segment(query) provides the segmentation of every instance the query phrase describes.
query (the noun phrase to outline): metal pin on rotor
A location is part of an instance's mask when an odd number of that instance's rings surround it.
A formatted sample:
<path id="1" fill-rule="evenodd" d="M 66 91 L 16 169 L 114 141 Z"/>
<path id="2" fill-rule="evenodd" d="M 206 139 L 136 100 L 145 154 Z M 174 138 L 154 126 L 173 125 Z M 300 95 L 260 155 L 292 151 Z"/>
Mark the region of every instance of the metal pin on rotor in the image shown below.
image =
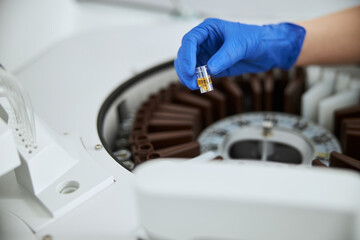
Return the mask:
<path id="1" fill-rule="evenodd" d="M 273 127 L 274 125 L 272 121 L 265 120 L 264 122 L 263 120 L 262 127 L 262 135 L 266 137 L 268 137 L 272 135 L 273 133 Z"/>

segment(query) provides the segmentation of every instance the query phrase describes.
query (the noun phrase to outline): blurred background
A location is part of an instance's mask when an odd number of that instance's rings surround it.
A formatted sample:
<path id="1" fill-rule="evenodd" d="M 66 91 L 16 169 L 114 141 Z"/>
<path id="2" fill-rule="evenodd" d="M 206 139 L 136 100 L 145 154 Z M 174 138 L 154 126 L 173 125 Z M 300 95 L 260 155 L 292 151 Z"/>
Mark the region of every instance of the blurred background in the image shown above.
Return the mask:
<path id="1" fill-rule="evenodd" d="M 126 36 L 126 31 L 141 31 L 145 28 L 151 35 L 151 29 L 156 29 L 165 25 L 174 25 L 174 29 L 179 28 L 178 42 L 168 43 L 168 35 L 165 31 L 159 38 L 158 43 L 179 45 L 182 34 L 207 17 L 214 17 L 251 23 L 271 23 L 283 21 L 298 21 L 313 18 L 359 4 L 357 0 L 320 0 L 316 1 L 310 0 L 297 1 L 293 0 L 224 0 L 220 1 L 198 0 L 159 0 L 155 1 L 147 0 L 43 0 L 22 1 L 18 0 L 0 0 L 0 62 L 9 70 L 16 73 L 30 64 L 47 51 L 67 39 L 90 33 L 101 35 L 104 30 L 114 29 Z M 137 37 L 130 46 L 120 46 L 126 48 L 134 48 L 138 45 L 149 44 L 145 38 Z M 138 57 L 140 53 L 134 52 L 134 57 Z M 171 55 L 176 56 L 175 50 Z"/>

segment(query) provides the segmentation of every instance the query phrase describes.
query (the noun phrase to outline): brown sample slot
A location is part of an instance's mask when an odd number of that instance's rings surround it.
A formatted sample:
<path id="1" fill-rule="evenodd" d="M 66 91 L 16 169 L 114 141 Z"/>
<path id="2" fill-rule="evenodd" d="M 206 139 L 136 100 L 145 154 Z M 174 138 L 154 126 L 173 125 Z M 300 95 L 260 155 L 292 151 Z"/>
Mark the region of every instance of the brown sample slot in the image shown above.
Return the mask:
<path id="1" fill-rule="evenodd" d="M 144 121 L 142 120 L 147 120 L 150 116 L 151 115 L 151 111 L 147 109 L 143 104 L 138 110 L 135 117 L 134 122 L 134 123 L 138 121 L 139 122 Z"/>
<path id="2" fill-rule="evenodd" d="M 213 119 L 214 121 L 226 117 L 226 98 L 224 94 L 218 90 L 215 89 L 212 91 L 202 95 L 202 97 L 206 98 L 206 99 L 210 100 L 213 106 Z"/>
<path id="3" fill-rule="evenodd" d="M 182 105 L 178 104 L 170 103 L 163 103 L 158 106 L 158 110 L 163 112 L 174 113 L 183 114 L 187 114 L 191 115 L 195 117 L 195 119 L 200 119 L 201 121 L 201 113 L 199 109 L 192 107 Z"/>
<path id="4" fill-rule="evenodd" d="M 213 77 L 215 78 L 212 77 L 212 83 L 214 90 L 219 88 L 217 87 L 220 85 L 221 81 L 222 78 L 217 78 Z"/>
<path id="5" fill-rule="evenodd" d="M 148 131 L 151 132 L 167 131 L 180 130 L 193 130 L 193 128 L 194 126 L 192 121 L 182 120 L 159 119 L 158 119 L 153 118 L 149 120 L 148 125 Z"/>
<path id="6" fill-rule="evenodd" d="M 137 147 L 137 146 L 134 142 L 132 145 L 131 143 L 130 149 L 133 156 L 135 162 L 135 157 L 138 156 Z"/>
<path id="7" fill-rule="evenodd" d="M 342 121 L 347 118 L 360 118 L 360 105 L 356 105 L 356 106 L 349 107 L 340 109 L 335 111 L 334 116 L 334 133 L 337 138 L 340 138 L 340 132 Z"/>
<path id="8" fill-rule="evenodd" d="M 302 83 L 297 81 L 292 81 L 290 82 L 289 82 L 284 91 L 284 99 L 283 104 L 284 102 L 283 110 L 284 112 L 294 114 L 299 114 L 300 112 L 300 106 L 302 91 L 301 92 L 302 87 Z"/>
<path id="9" fill-rule="evenodd" d="M 135 163 L 135 164 L 139 164 L 147 160 L 147 155 L 152 152 L 154 151 L 153 145 L 148 142 L 146 143 L 139 144 L 137 145 L 133 145 L 132 148 L 133 159 Z"/>
<path id="10" fill-rule="evenodd" d="M 195 136 L 196 136 L 199 134 L 201 126 L 201 124 L 200 120 L 193 115 L 189 114 L 181 113 L 177 113 L 161 111 L 157 111 L 152 114 L 152 118 L 159 119 L 180 120 L 189 121 L 193 122 L 193 128 Z"/>
<path id="11" fill-rule="evenodd" d="M 147 138 L 151 143 L 153 146 L 155 150 L 164 148 L 169 147 L 173 145 L 184 144 L 182 143 L 190 142 L 194 140 L 194 135 L 193 131 L 189 130 L 183 130 L 181 131 L 171 131 L 163 132 L 151 133 L 147 134 Z"/>
<path id="12" fill-rule="evenodd" d="M 239 86 L 233 81 L 229 78 L 222 78 L 218 80 L 220 82 L 218 87 L 219 87 L 226 97 L 227 112 L 229 116 L 230 115 L 238 113 L 241 113 L 243 110 L 243 93 Z"/>
<path id="13" fill-rule="evenodd" d="M 263 83 L 264 95 L 264 110 L 267 111 L 272 111 L 273 107 L 273 100 L 274 84 L 274 80 L 273 75 L 271 71 L 270 71 L 266 73 L 265 76 Z"/>
<path id="14" fill-rule="evenodd" d="M 151 96 L 142 104 L 141 109 L 143 111 L 151 112 L 155 110 L 157 108 L 159 101 L 159 99 L 155 96 L 153 95 Z"/>
<path id="15" fill-rule="evenodd" d="M 303 94 L 305 84 L 304 73 L 303 69 L 301 68 L 296 68 L 295 71 L 295 78 L 289 81 L 284 90 L 284 106 L 283 111 L 287 113 L 296 114 L 300 114 L 301 106 L 300 107 L 302 92 Z"/>
<path id="16" fill-rule="evenodd" d="M 275 75 L 273 98 L 273 110 L 282 112 L 283 111 L 284 103 L 284 90 L 289 80 L 288 72 L 276 69 L 274 73 Z M 276 72 L 280 74 L 275 74 Z"/>
<path id="17" fill-rule="evenodd" d="M 171 88 L 169 87 L 165 88 L 164 88 L 160 90 L 158 94 L 161 101 L 162 102 L 170 102 L 172 100 L 173 92 Z"/>
<path id="18" fill-rule="evenodd" d="M 244 74 L 242 75 L 233 77 L 233 81 L 241 88 L 241 86 L 243 82 L 244 80 L 245 82 L 245 77 L 247 81 L 248 80 L 250 79 L 250 74 Z"/>
<path id="19" fill-rule="evenodd" d="M 137 136 L 140 135 L 144 135 L 147 133 L 148 121 L 150 114 L 149 116 L 149 111 L 145 110 L 142 106 L 138 111 L 134 120 L 130 136 L 129 137 L 129 143 L 131 144 L 135 141 Z"/>
<path id="20" fill-rule="evenodd" d="M 346 129 L 347 130 L 360 130 L 360 118 L 348 118 L 343 120 L 341 124 L 340 133 L 340 141 L 343 148 L 344 137 Z"/>
<path id="21" fill-rule="evenodd" d="M 254 111 L 261 111 L 262 109 L 262 90 L 261 81 L 259 75 L 255 74 L 252 74 L 250 80 L 250 87 L 252 96 L 253 108 Z"/>
<path id="22" fill-rule="evenodd" d="M 141 158 L 137 155 L 133 155 L 133 160 L 136 165 L 137 165 L 143 162 L 143 161 L 139 159 Z"/>
<path id="23" fill-rule="evenodd" d="M 161 101 L 161 96 L 158 94 L 151 94 L 148 98 L 149 101 L 152 101 L 156 109 L 158 107 L 156 106 L 160 104 L 162 100 Z"/>
<path id="24" fill-rule="evenodd" d="M 146 135 L 147 133 L 147 127 L 144 126 L 146 125 L 135 124 L 132 129 L 131 134 L 130 134 L 128 139 L 129 143 L 130 144 L 131 144 L 135 143 L 137 136 L 142 135 Z"/>
<path id="25" fill-rule="evenodd" d="M 305 91 L 306 81 L 306 72 L 304 68 L 298 67 L 296 68 L 295 69 L 295 80 L 302 82 L 302 87 L 301 92 L 303 93 Z"/>
<path id="26" fill-rule="evenodd" d="M 133 142 L 131 142 L 137 145 L 147 143 L 149 142 L 148 135 L 147 133 L 144 133 L 140 134 L 134 135 L 133 140 Z"/>
<path id="27" fill-rule="evenodd" d="M 145 124 L 137 123 L 133 125 L 132 130 L 132 135 L 138 134 L 141 133 L 147 132 L 147 125 Z"/>
<path id="28" fill-rule="evenodd" d="M 342 148 L 345 148 L 345 143 L 347 142 L 346 137 L 346 133 L 349 131 L 360 131 L 360 124 L 348 124 L 347 123 L 346 128 L 345 128 L 341 130 L 341 136 L 340 140 Z"/>
<path id="29" fill-rule="evenodd" d="M 312 161 L 312 166 L 324 167 L 328 167 L 318 159 L 316 159 Z"/>
<path id="30" fill-rule="evenodd" d="M 344 135 L 343 150 L 344 154 L 357 159 L 360 159 L 360 152 L 359 148 L 360 144 L 360 131 L 352 130 L 346 130 Z"/>
<path id="31" fill-rule="evenodd" d="M 236 77 L 235 76 L 234 81 L 238 86 L 242 92 L 242 103 L 243 101 L 242 108 L 242 112 L 254 111 L 253 110 L 253 106 L 251 93 L 250 80 L 250 74 L 247 74 L 245 78 L 245 76 L 240 77 Z"/>
<path id="32" fill-rule="evenodd" d="M 151 143 L 147 142 L 149 143 L 142 143 L 137 146 L 137 151 L 139 156 L 142 161 L 146 160 L 146 157 L 149 153 L 154 151 L 154 149 Z"/>
<path id="33" fill-rule="evenodd" d="M 147 127 L 149 119 L 150 119 L 150 115 L 148 114 L 143 114 L 138 112 L 138 113 L 135 118 L 133 122 L 133 124 L 132 129 L 136 131 L 136 129 L 141 129 L 143 131 L 147 131 Z"/>
<path id="34" fill-rule="evenodd" d="M 191 92 L 182 91 L 180 91 L 174 94 L 174 101 L 181 104 L 192 107 L 197 108 L 201 111 L 202 119 L 202 127 L 205 127 L 209 125 L 213 122 L 212 106 L 210 101 L 203 98 L 190 93 Z"/>
<path id="35" fill-rule="evenodd" d="M 360 161 L 358 160 L 337 152 L 332 152 L 330 155 L 330 167 L 341 168 L 350 169 L 358 171 L 360 171 Z"/>
<path id="36" fill-rule="evenodd" d="M 147 159 L 152 159 L 161 157 L 162 158 L 193 158 L 199 155 L 200 153 L 200 146 L 198 142 L 196 141 L 177 145 L 166 148 L 159 149 L 152 153 L 148 154 Z"/>

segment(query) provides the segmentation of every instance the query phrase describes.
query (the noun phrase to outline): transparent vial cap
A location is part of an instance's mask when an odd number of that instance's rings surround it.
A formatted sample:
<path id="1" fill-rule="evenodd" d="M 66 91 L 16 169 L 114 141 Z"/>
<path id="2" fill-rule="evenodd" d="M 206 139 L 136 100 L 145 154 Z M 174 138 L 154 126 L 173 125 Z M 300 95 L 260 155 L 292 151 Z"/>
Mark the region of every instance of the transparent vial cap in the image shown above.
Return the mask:
<path id="1" fill-rule="evenodd" d="M 200 89 L 200 92 L 203 93 L 209 92 L 213 90 L 213 87 L 210 75 L 208 72 L 208 68 L 207 65 L 202 65 L 204 66 L 196 67 L 195 72 L 197 76 L 197 82 Z"/>

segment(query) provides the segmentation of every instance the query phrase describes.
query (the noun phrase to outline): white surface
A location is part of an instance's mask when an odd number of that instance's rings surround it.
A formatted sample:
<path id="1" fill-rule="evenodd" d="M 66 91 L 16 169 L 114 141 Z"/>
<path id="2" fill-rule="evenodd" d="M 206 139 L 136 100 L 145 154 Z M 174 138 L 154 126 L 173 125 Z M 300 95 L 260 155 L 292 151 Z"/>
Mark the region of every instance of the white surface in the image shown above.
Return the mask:
<path id="1" fill-rule="evenodd" d="M 308 66 L 306 69 L 306 88 L 309 88 L 315 84 L 319 81 L 321 80 L 321 79 L 323 68 L 319 66 L 313 65 L 312 66 Z"/>
<path id="2" fill-rule="evenodd" d="M 321 79 L 322 82 L 325 82 L 332 86 L 334 86 L 335 83 L 337 79 L 337 73 L 336 69 L 328 67 L 324 68 L 323 69 Z"/>
<path id="3" fill-rule="evenodd" d="M 350 74 L 343 72 L 339 72 L 338 75 L 335 85 L 335 91 L 336 93 L 344 91 L 347 91 L 349 89 L 350 75 Z"/>
<path id="4" fill-rule="evenodd" d="M 15 170 L 17 176 L 18 182 L 29 191 L 36 195 L 40 193 L 75 165 L 80 160 L 70 156 L 65 150 L 57 141 L 50 129 L 48 128 L 37 118 L 36 121 L 37 148 L 30 150 L 24 147 L 20 146 L 18 148 L 21 159 L 21 166 Z"/>
<path id="5" fill-rule="evenodd" d="M 146 27 L 139 29 L 119 27 L 77 37 L 64 42 L 40 58 L 29 67 L 24 69 L 17 75 L 28 91 L 34 106 L 34 111 L 58 134 L 65 133 L 80 136 L 84 147 L 95 160 L 103 168 L 114 176 L 116 182 L 102 192 L 59 219 L 42 228 L 36 229 L 36 233 L 39 238 L 49 233 L 59 239 L 75 239 L 79 238 L 96 239 L 133 239 L 138 223 L 131 186 L 133 175 L 118 165 L 103 148 L 97 152 L 94 146 L 100 143 L 96 127 L 98 111 L 106 97 L 119 85 L 134 74 L 175 57 L 178 48 L 183 34 L 197 23 L 175 23 L 154 27 Z"/>
<path id="6" fill-rule="evenodd" d="M 294 0 L 290 1 L 281 0 L 265 1 L 245 1 L 225 0 L 221 1 L 191 0 L 166 1 L 156 2 L 148 0 L 141 0 L 149 5 L 137 9 L 131 6 L 132 1 L 126 1 L 130 4 L 119 5 L 110 0 L 88 1 L 64 0 L 34 0 L 30 1 L 8 0 L 0 0 L 0 57 L 2 65 L 12 72 L 18 72 L 64 40 L 85 33 L 111 27 L 121 26 L 134 28 L 147 26 L 160 25 L 175 20 L 170 11 L 152 11 L 151 5 L 168 7 L 172 5 L 190 12 L 200 12 L 202 17 L 198 20 L 207 17 L 216 17 L 245 22 L 260 23 L 270 23 L 284 21 L 297 21 L 316 17 L 359 4 L 358 0 L 327 0 L 313 1 L 309 0 L 301 1 Z"/>
<path id="7" fill-rule="evenodd" d="M 0 177 L 7 173 L 15 168 L 20 165 L 20 160 L 12 133 L 12 131 L 6 124 L 0 116 L 0 157 L 1 155 L 0 164 Z"/>
<path id="8" fill-rule="evenodd" d="M 0 43 L 0 57 L 2 65 L 8 70 L 12 72 L 18 72 L 24 67 L 30 64 L 43 54 L 51 49 L 61 42 L 69 38 L 89 32 L 116 26 L 120 26 L 132 28 L 150 26 L 170 18 L 164 14 L 148 12 L 144 10 L 140 11 L 129 8 L 122 8 L 111 5 L 94 4 L 73 0 L 54 0 L 50 1 L 44 0 L 23 1 L 15 0 L 0 0 L 0 34 L 2 37 Z"/>
<path id="9" fill-rule="evenodd" d="M 222 162 L 185 164 L 179 161 L 153 161 L 143 164 L 135 171 L 136 179 L 136 194 L 140 217 L 145 230 L 155 239 L 172 239 L 176 240 L 199 239 L 237 239 L 318 240 L 360 239 L 355 233 L 356 227 L 356 221 L 360 216 L 358 200 L 360 196 L 360 178 L 358 174 L 336 170 L 309 168 L 295 168 L 279 166 L 262 166 L 258 163 L 237 164 L 226 164 Z"/>
<path id="10" fill-rule="evenodd" d="M 263 19 L 273 21 L 298 21 L 318 17 L 332 12 L 341 10 L 348 7 L 354 6 L 360 3 L 356 0 L 346 0 L 342 1 L 332 0 L 320 0 L 316 1 L 308 0 L 299 1 L 293 0 L 289 1 L 281 0 L 264 1 L 226 0 L 218 1 L 196 0 L 180 0 L 185 4 L 198 10 L 204 12 L 209 16 L 213 16 L 229 18 L 235 18 L 240 20 L 247 19 Z"/>
<path id="11" fill-rule="evenodd" d="M 59 134 L 66 133 L 80 137 L 83 145 L 87 151 L 101 167 L 113 175 L 116 182 L 75 209 L 44 227 L 34 230 L 38 240 L 49 233 L 56 239 L 133 239 L 139 224 L 132 189 L 133 175 L 118 165 L 104 149 L 95 150 L 95 145 L 100 143 L 96 128 L 97 113 L 102 103 L 111 91 L 131 76 L 157 64 L 174 58 L 184 33 L 196 25 L 201 20 L 186 21 L 161 14 L 125 8 L 118 8 L 111 5 L 101 6 L 69 0 L 57 0 L 53 1 L 39 0 L 28 2 L 9 0 L 0 0 L 0 58 L 4 66 L 11 71 L 16 72 L 29 92 L 36 112 L 43 120 Z M 292 2 L 282 1 L 280 5 L 268 2 L 263 5 L 258 3 L 238 2 L 236 6 L 231 4 L 222 4 L 231 7 L 236 16 L 227 15 L 229 19 L 245 19 L 254 22 L 274 21 L 286 13 L 288 17 L 298 17 L 288 10 L 299 11 L 295 4 L 303 5 L 306 10 L 301 13 L 316 15 L 323 11 L 329 11 L 337 6 L 345 7 L 352 1 L 340 2 L 336 1 L 316 2 L 319 6 L 310 10 L 305 2 L 296 1 Z M 52 218 L 22 187 L 11 189 L 11 195 L 7 200 L 19 204 L 19 210 L 29 215 L 36 214 L 37 218 L 31 219 L 33 225 Z M 250 4 L 257 15 L 252 18 L 239 13 L 239 9 L 248 15 L 252 13 L 246 4 Z M 258 10 L 260 5 L 263 11 L 274 13 L 270 18 L 266 16 L 258 18 L 263 12 Z M 5 176 L 9 181 L 16 179 L 12 171 Z M 193 8 L 202 9 L 204 2 L 200 2 Z M 0 189 L 8 189 L 7 184 L 0 184 Z M 282 9 L 284 2 L 286 2 L 287 10 Z M 214 2 L 207 2 L 210 6 Z M 217 10 L 218 6 L 213 7 Z"/>
<path id="12" fill-rule="evenodd" d="M 1 235 L 2 239 L 11 240 L 36 240 L 35 236 L 29 227 L 19 218 L 18 217 L 7 212 L 2 210 L 0 210 L 0 223 Z"/>
<path id="13" fill-rule="evenodd" d="M 214 154 L 215 153 L 210 151 L 205 153 L 204 153 L 196 157 L 191 159 L 190 161 L 193 162 L 208 162 L 212 161 L 215 157 L 218 157 Z"/>
<path id="14" fill-rule="evenodd" d="M 301 101 L 302 101 L 301 106 L 301 115 L 305 118 L 313 121 L 316 122 L 318 117 L 318 113 L 319 105 L 320 101 L 326 97 L 330 96 L 332 93 L 333 85 L 334 84 L 330 82 L 326 82 L 322 81 L 317 83 L 311 88 L 306 91 L 302 96 Z"/>
<path id="15" fill-rule="evenodd" d="M 360 77 L 355 78 L 355 77 L 351 79 L 349 83 L 349 89 L 353 90 L 357 90 L 360 91 Z"/>
<path id="16" fill-rule="evenodd" d="M 324 99 L 319 103 L 318 122 L 320 124 L 327 129 L 331 131 L 333 130 L 334 112 L 339 109 L 355 105 L 359 103 L 359 90 L 349 90 L 351 91 L 342 92 L 332 96 Z"/>
<path id="17" fill-rule="evenodd" d="M 13 174 L 9 174 L 0 180 L 0 207 L 10 212 L 22 219 L 32 230 L 37 231 L 76 207 L 104 189 L 113 183 L 113 177 L 93 161 L 85 150 L 79 138 L 71 136 L 56 136 L 48 129 L 44 125 L 39 119 L 36 119 L 38 142 L 38 148 L 31 153 L 26 149 L 22 149 L 18 145 L 18 150 L 21 155 L 21 166 L 15 169 L 16 179 L 12 178 Z M 62 193 L 68 190 L 72 187 L 77 187 L 76 191 L 66 194 Z M 24 187 L 30 194 L 22 194 L 21 192 Z M 14 194 L 17 189 L 20 194 Z M 43 208 L 39 212 L 38 208 Z"/>

